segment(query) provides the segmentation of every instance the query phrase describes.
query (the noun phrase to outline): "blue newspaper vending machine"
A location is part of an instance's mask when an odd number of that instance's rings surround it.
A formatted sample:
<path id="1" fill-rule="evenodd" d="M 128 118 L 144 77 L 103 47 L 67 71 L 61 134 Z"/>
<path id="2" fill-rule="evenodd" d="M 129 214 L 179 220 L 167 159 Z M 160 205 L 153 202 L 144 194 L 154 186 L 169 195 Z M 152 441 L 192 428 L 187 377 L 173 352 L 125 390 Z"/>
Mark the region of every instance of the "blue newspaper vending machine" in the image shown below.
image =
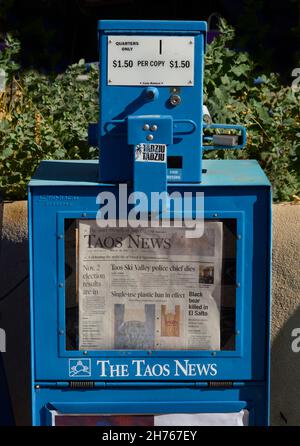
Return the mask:
<path id="1" fill-rule="evenodd" d="M 99 161 L 42 161 L 29 185 L 31 288 L 32 419 L 33 425 L 163 426 L 172 425 L 267 425 L 269 414 L 269 358 L 271 199 L 270 183 L 255 160 L 203 160 L 203 150 L 242 148 L 246 142 L 246 132 L 242 126 L 214 124 L 207 120 L 203 111 L 203 71 L 206 36 L 206 22 L 140 21 L 99 21 L 100 65 L 100 102 L 99 123 L 90 126 L 91 141 L 100 148 Z"/>

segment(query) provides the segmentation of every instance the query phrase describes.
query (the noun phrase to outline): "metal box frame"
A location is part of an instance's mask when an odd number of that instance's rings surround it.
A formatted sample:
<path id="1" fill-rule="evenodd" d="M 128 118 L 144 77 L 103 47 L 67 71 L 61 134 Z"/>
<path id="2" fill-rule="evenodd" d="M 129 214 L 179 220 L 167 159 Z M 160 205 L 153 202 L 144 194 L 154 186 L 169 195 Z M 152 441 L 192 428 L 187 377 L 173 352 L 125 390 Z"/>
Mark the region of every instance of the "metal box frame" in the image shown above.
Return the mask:
<path id="1" fill-rule="evenodd" d="M 43 161 L 29 185 L 29 225 L 30 247 L 32 387 L 33 425 L 46 424 L 48 407 L 56 407 L 67 412 L 78 411 L 116 413 L 125 412 L 181 412 L 186 404 L 192 404 L 193 411 L 229 411 L 234 407 L 247 407 L 250 411 L 250 424 L 268 424 L 269 410 L 269 356 L 271 229 L 271 192 L 270 183 L 256 161 L 214 161 L 208 160 L 203 162 L 206 173 L 201 184 L 168 184 L 168 191 L 204 191 L 205 215 L 206 219 L 233 218 L 237 220 L 236 351 L 151 351 L 89 351 L 86 356 L 82 351 L 69 352 L 65 350 L 64 287 L 64 254 L 63 223 L 65 218 L 94 218 L 97 211 L 96 196 L 102 190 L 108 189 L 117 195 L 119 187 L 111 183 L 107 184 L 97 182 L 98 163 L 91 161 Z M 112 363 L 125 362 L 129 364 L 132 358 L 143 358 L 148 364 L 171 362 L 175 358 L 190 359 L 196 362 L 216 363 L 218 370 L 217 376 L 211 377 L 203 376 L 192 379 L 188 377 L 153 378 L 149 381 L 136 377 L 100 379 L 94 366 L 90 377 L 86 379 L 94 388 L 83 390 L 71 389 L 67 362 L 72 358 L 89 358 L 92 366 L 98 357 L 110 359 Z"/>

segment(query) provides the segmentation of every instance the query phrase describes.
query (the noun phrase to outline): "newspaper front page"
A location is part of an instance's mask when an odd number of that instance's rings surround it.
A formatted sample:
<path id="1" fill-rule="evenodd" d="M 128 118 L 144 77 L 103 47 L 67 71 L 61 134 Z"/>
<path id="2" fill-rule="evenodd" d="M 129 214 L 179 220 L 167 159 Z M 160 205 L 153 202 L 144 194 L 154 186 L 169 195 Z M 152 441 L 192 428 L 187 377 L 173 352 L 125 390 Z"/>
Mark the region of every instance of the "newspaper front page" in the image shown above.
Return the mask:
<path id="1" fill-rule="evenodd" d="M 221 222 L 206 222 L 203 237 L 194 239 L 185 238 L 185 228 L 99 228 L 94 220 L 79 220 L 79 244 L 78 277 L 79 311 L 79 350 L 125 349 L 190 350 L 220 350 L 220 310 L 221 288 L 222 246 L 223 228 Z"/>

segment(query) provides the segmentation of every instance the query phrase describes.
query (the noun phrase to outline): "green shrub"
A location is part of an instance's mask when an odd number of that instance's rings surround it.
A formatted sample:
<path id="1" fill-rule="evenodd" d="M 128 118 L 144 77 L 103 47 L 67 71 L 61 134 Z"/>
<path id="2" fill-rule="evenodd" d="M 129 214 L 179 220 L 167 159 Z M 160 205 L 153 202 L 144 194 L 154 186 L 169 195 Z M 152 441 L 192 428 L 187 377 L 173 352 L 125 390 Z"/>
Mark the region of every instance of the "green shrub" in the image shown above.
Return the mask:
<path id="1" fill-rule="evenodd" d="M 6 198 L 19 199 L 25 197 L 27 184 L 42 159 L 88 159 L 97 157 L 97 149 L 88 146 L 87 139 L 88 122 L 97 121 L 98 107 L 98 70 L 92 66 L 90 71 L 87 75 L 85 62 L 80 60 L 79 64 L 70 66 L 63 75 L 53 78 L 34 72 L 26 72 L 21 74 L 19 79 L 12 78 L 2 99 L 2 117 L 0 114 L 0 184 Z M 82 80 L 83 75 L 86 79 Z"/>
<path id="2" fill-rule="evenodd" d="M 220 25 L 221 35 L 208 46 L 205 64 L 204 87 L 204 97 L 214 122 L 240 124 L 247 127 L 247 149 L 237 151 L 229 150 L 206 152 L 205 158 L 246 158 L 257 159 L 271 180 L 273 187 L 273 196 L 276 201 L 291 200 L 293 194 L 298 194 L 300 187 L 300 173 L 299 169 L 300 149 L 300 107 L 300 94 L 293 92 L 290 87 L 284 87 L 280 84 L 279 76 L 275 74 L 263 75 L 258 78 L 253 63 L 247 53 L 234 51 L 230 46 L 234 39 L 234 30 L 221 20 Z"/>
<path id="3" fill-rule="evenodd" d="M 0 186 L 4 192 L 5 198 L 24 198 L 26 194 L 26 186 L 35 169 L 42 159 L 88 159 L 97 157 L 97 150 L 87 145 L 87 124 L 97 120 L 98 110 L 98 70 L 92 67 L 87 80 L 83 81 L 81 77 L 87 75 L 84 60 L 70 67 L 61 75 L 55 77 L 47 76 L 34 72 L 24 72 L 17 76 L 18 65 L 13 61 L 19 50 L 19 44 L 9 36 L 5 51 L 0 52 L 0 68 L 4 68 L 8 74 L 8 81 L 5 93 L 0 94 Z M 282 86 L 277 74 L 262 75 L 257 83 L 253 83 L 258 74 L 248 54 L 231 49 L 234 39 L 234 30 L 222 20 L 220 25 L 221 35 L 208 46 L 205 69 L 204 91 L 205 101 L 215 122 L 241 124 L 247 127 L 248 142 L 245 151 L 222 150 L 204 153 L 206 158 L 253 158 L 257 159 L 272 181 L 275 201 L 290 200 L 300 189 L 299 163 L 300 155 L 300 132 L 299 93 L 293 92 L 291 88 Z"/>

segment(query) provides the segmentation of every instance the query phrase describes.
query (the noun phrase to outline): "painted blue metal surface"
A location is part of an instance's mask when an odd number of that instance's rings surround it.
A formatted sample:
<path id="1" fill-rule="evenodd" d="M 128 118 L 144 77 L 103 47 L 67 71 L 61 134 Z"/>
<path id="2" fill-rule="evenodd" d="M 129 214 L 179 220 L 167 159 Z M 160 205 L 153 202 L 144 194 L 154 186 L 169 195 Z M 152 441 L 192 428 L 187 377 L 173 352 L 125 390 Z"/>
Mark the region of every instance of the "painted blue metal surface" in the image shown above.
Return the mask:
<path id="1" fill-rule="evenodd" d="M 131 181 L 133 173 L 132 158 L 127 143 L 127 130 L 126 121 L 128 116 L 145 115 L 157 115 L 159 110 L 159 115 L 171 115 L 174 120 L 191 120 L 196 124 L 192 131 L 180 128 L 174 132 L 174 138 L 168 152 L 168 156 L 184 157 L 185 161 L 183 165 L 176 174 L 168 171 L 168 178 L 171 182 L 176 180 L 197 182 L 201 181 L 202 145 L 202 120 L 204 52 L 206 36 L 206 24 L 202 22 L 175 22 L 99 21 L 100 54 L 100 96 L 99 129 L 99 147 L 101 147 L 99 162 L 100 176 L 101 181 Z M 156 31 L 162 36 L 180 36 L 184 32 L 185 36 L 194 35 L 194 50 L 197 57 L 194 74 L 194 85 L 180 87 L 180 95 L 182 99 L 180 106 L 172 107 L 169 102 L 172 89 L 168 86 L 157 86 L 159 93 L 157 98 L 149 101 L 146 97 L 147 86 L 121 86 L 109 85 L 107 74 L 107 53 L 108 39 L 107 32 L 111 35 L 126 33 L 129 28 L 131 34 L 140 35 L 151 35 L 151 31 Z M 116 121 L 115 125 L 111 124 Z"/>
<path id="2" fill-rule="evenodd" d="M 128 132 L 127 139 L 128 145 L 134 146 L 140 143 L 149 143 L 148 137 L 151 132 L 151 127 L 157 126 L 157 130 L 155 132 L 155 144 L 163 144 L 170 145 L 173 141 L 173 120 L 172 116 L 166 115 L 145 115 L 147 116 L 140 115 L 136 116 L 132 115 L 127 118 L 128 126 Z M 149 130 L 146 131 L 142 129 L 147 123 L 149 126 Z"/>
<path id="3" fill-rule="evenodd" d="M 204 173 L 201 183 L 171 183 L 174 187 L 187 185 L 191 188 L 196 188 L 200 186 L 222 186 L 226 187 L 230 186 L 234 187 L 245 186 L 263 186 L 270 187 L 270 182 L 256 160 L 203 160 L 203 169 Z M 57 161 L 48 160 L 41 162 L 30 182 L 29 186 L 39 187 L 46 186 L 87 186 L 91 187 L 95 186 L 112 187 L 118 183 L 104 183 L 98 181 L 98 160 L 69 160 Z"/>
<path id="4" fill-rule="evenodd" d="M 191 385 L 186 387 L 163 388 L 144 385 L 143 389 L 137 388 L 133 384 L 131 388 L 108 388 L 101 390 L 96 389 L 84 391 L 80 390 L 52 389 L 41 388 L 34 391 L 34 401 L 37 408 L 34 418 L 34 425 L 46 425 L 51 421 L 50 410 L 55 410 L 62 414 L 78 413 L 89 414 L 151 414 L 174 413 L 187 413 L 187 407 L 189 413 L 216 413 L 237 412 L 246 408 L 249 412 L 249 425 L 267 425 L 266 410 L 266 394 L 264 386 L 259 384 L 255 385 L 241 386 L 231 389 L 197 389 Z"/>
<path id="5" fill-rule="evenodd" d="M 99 169 L 101 181 L 130 181 L 133 175 L 133 169 L 131 153 L 127 145 L 128 126 L 130 118 L 151 115 L 171 115 L 174 121 L 174 134 L 170 142 L 160 141 L 168 145 L 167 181 L 172 182 L 202 182 L 202 151 L 218 149 L 239 149 L 244 147 L 246 143 L 246 129 L 241 126 L 233 126 L 222 124 L 214 124 L 208 125 L 203 123 L 203 72 L 206 37 L 206 22 L 152 21 L 109 21 L 105 20 L 99 22 L 100 72 L 100 97 L 99 124 L 93 124 L 90 128 L 90 141 L 94 146 L 96 141 L 95 134 L 98 127 L 98 147 L 101 147 Z M 109 45 L 112 41 L 109 36 L 115 35 L 135 37 L 157 35 L 162 37 L 169 36 L 191 36 L 194 50 L 195 61 L 194 66 L 194 81 L 189 81 L 190 85 L 166 87 L 162 82 L 154 86 L 132 85 L 114 85 L 108 77 L 108 57 Z M 235 146 L 221 146 L 203 145 L 203 127 L 212 129 L 241 130 L 241 141 Z M 137 145 L 147 136 L 141 125 Z M 176 107 L 170 101 L 172 94 L 176 94 L 180 102 Z M 159 135 L 152 132 L 153 142 L 157 144 Z M 127 51 L 128 57 L 127 63 L 134 63 Z M 157 56 L 160 60 L 162 56 L 160 51 Z M 152 93 L 150 101 L 148 93 Z"/>
<path id="6" fill-rule="evenodd" d="M 236 291 L 236 328 L 238 332 L 235 351 L 219 351 L 215 352 L 205 351 L 153 351 L 150 356 L 148 351 L 89 351 L 87 356 L 81 351 L 65 351 L 65 289 L 58 284 L 64 282 L 64 240 L 58 237 L 63 234 L 65 218 L 94 218 L 99 207 L 96 203 L 96 197 L 101 190 L 107 190 L 108 184 L 101 184 L 87 180 L 92 171 L 96 174 L 98 164 L 90 162 L 48 162 L 43 163 L 30 184 L 29 190 L 32 261 L 31 279 L 32 287 L 32 315 L 33 385 L 42 382 L 69 382 L 69 360 L 86 358 L 91 361 L 92 372 L 89 380 L 97 382 L 121 381 L 119 377 L 101 376 L 97 361 L 106 358 L 113 364 L 124 363 L 129 365 L 129 378 L 120 378 L 124 381 L 138 381 L 142 384 L 145 378 L 135 376 L 132 361 L 137 359 L 144 360 L 147 365 L 168 364 L 173 372 L 176 360 L 204 366 L 202 374 L 190 378 L 181 373 L 177 376 L 171 373 L 173 382 L 191 381 L 204 382 L 216 380 L 255 382 L 267 392 L 268 380 L 268 325 L 270 288 L 269 279 L 270 241 L 270 184 L 256 162 L 248 161 L 207 161 L 208 178 L 206 185 L 181 185 L 180 191 L 203 191 L 205 202 L 205 219 L 235 219 L 237 223 L 237 281 L 240 285 Z M 110 184 L 108 189 L 118 196 L 118 185 Z M 169 184 L 168 193 L 178 189 L 177 185 Z M 65 395 L 58 392 L 64 402 Z M 218 176 L 223 170 L 223 180 Z M 216 376 L 213 372 L 215 367 L 218 371 Z M 263 403 L 267 408 L 267 398 Z M 75 164 L 78 168 L 71 170 Z"/>
<path id="7" fill-rule="evenodd" d="M 140 21 L 132 20 L 102 20 L 98 22 L 98 30 L 108 31 L 112 31 L 118 32 L 118 30 L 122 31 L 126 30 L 127 31 L 135 32 L 135 30 L 139 30 L 144 32 L 148 34 L 152 30 L 160 32 L 169 31 L 174 35 L 174 31 L 184 31 L 185 33 L 200 32 L 207 33 L 207 23 L 203 21 L 158 21 L 138 20 Z"/>
<path id="8" fill-rule="evenodd" d="M 100 21 L 99 25 L 100 61 L 100 101 L 99 124 L 91 127 L 91 141 L 101 147 L 98 171 L 98 161 L 43 161 L 29 184 L 29 223 L 30 245 L 32 380 L 33 424 L 48 424 L 53 409 L 66 413 L 140 413 L 221 412 L 238 411 L 245 408 L 250 411 L 250 425 L 268 424 L 269 390 L 269 371 L 271 208 L 271 190 L 270 183 L 257 162 L 252 160 L 202 160 L 202 149 L 214 149 L 203 144 L 203 69 L 207 25 L 202 22 Z M 65 227 L 70 220 L 94 220 L 99 209 L 96 197 L 101 192 L 110 191 L 116 199 L 118 209 L 120 194 L 119 183 L 126 183 L 125 199 L 132 193 L 144 192 L 149 197 L 151 192 L 192 192 L 192 206 L 179 216 L 194 218 L 196 214 L 196 193 L 204 193 L 204 217 L 206 221 L 220 221 L 234 226 L 234 282 L 229 285 L 235 289 L 234 346 L 229 350 L 152 350 L 88 350 L 67 349 Z M 108 36 L 146 36 L 188 36 L 195 49 L 194 81 L 185 86 L 133 85 L 114 85 L 108 81 Z M 167 162 L 141 162 L 139 150 L 145 144 L 161 144 L 160 153 L 167 147 Z M 244 127 L 213 124 L 211 128 L 233 129 L 241 132 L 241 140 L 237 146 L 225 148 L 241 148 L 247 140 Z M 148 207 L 144 212 L 161 211 L 160 218 L 166 218 L 167 211 L 176 219 L 179 211 L 162 209 L 154 210 Z M 170 106 L 170 97 L 175 91 L 182 98 L 179 106 Z M 91 389 L 73 389 L 70 384 L 81 385 L 81 379 L 84 387 L 91 384 Z M 126 373 L 118 373 L 119 367 L 125 367 Z M 86 372 L 73 374 L 78 367 Z M 229 389 L 221 382 L 229 382 Z M 224 388 L 215 388 L 218 382 Z"/>
<path id="9" fill-rule="evenodd" d="M 131 152 L 133 167 L 133 188 L 136 194 L 144 193 L 148 199 L 147 205 L 143 211 L 144 213 L 153 212 L 158 212 L 163 211 L 166 207 L 166 199 L 162 210 L 158 206 L 158 209 L 151 208 L 151 192 L 166 192 L 167 188 L 167 165 L 166 160 L 168 147 L 173 141 L 173 120 L 172 116 L 165 115 L 157 116 L 129 116 L 127 121 L 128 133 L 128 142 Z M 148 138 L 152 127 L 156 128 L 155 144 L 149 144 Z M 144 157 L 152 155 L 153 161 L 144 161 Z M 148 151 L 144 154 L 144 147 L 149 147 Z M 143 130 L 146 124 L 149 129 L 148 131 Z"/>

